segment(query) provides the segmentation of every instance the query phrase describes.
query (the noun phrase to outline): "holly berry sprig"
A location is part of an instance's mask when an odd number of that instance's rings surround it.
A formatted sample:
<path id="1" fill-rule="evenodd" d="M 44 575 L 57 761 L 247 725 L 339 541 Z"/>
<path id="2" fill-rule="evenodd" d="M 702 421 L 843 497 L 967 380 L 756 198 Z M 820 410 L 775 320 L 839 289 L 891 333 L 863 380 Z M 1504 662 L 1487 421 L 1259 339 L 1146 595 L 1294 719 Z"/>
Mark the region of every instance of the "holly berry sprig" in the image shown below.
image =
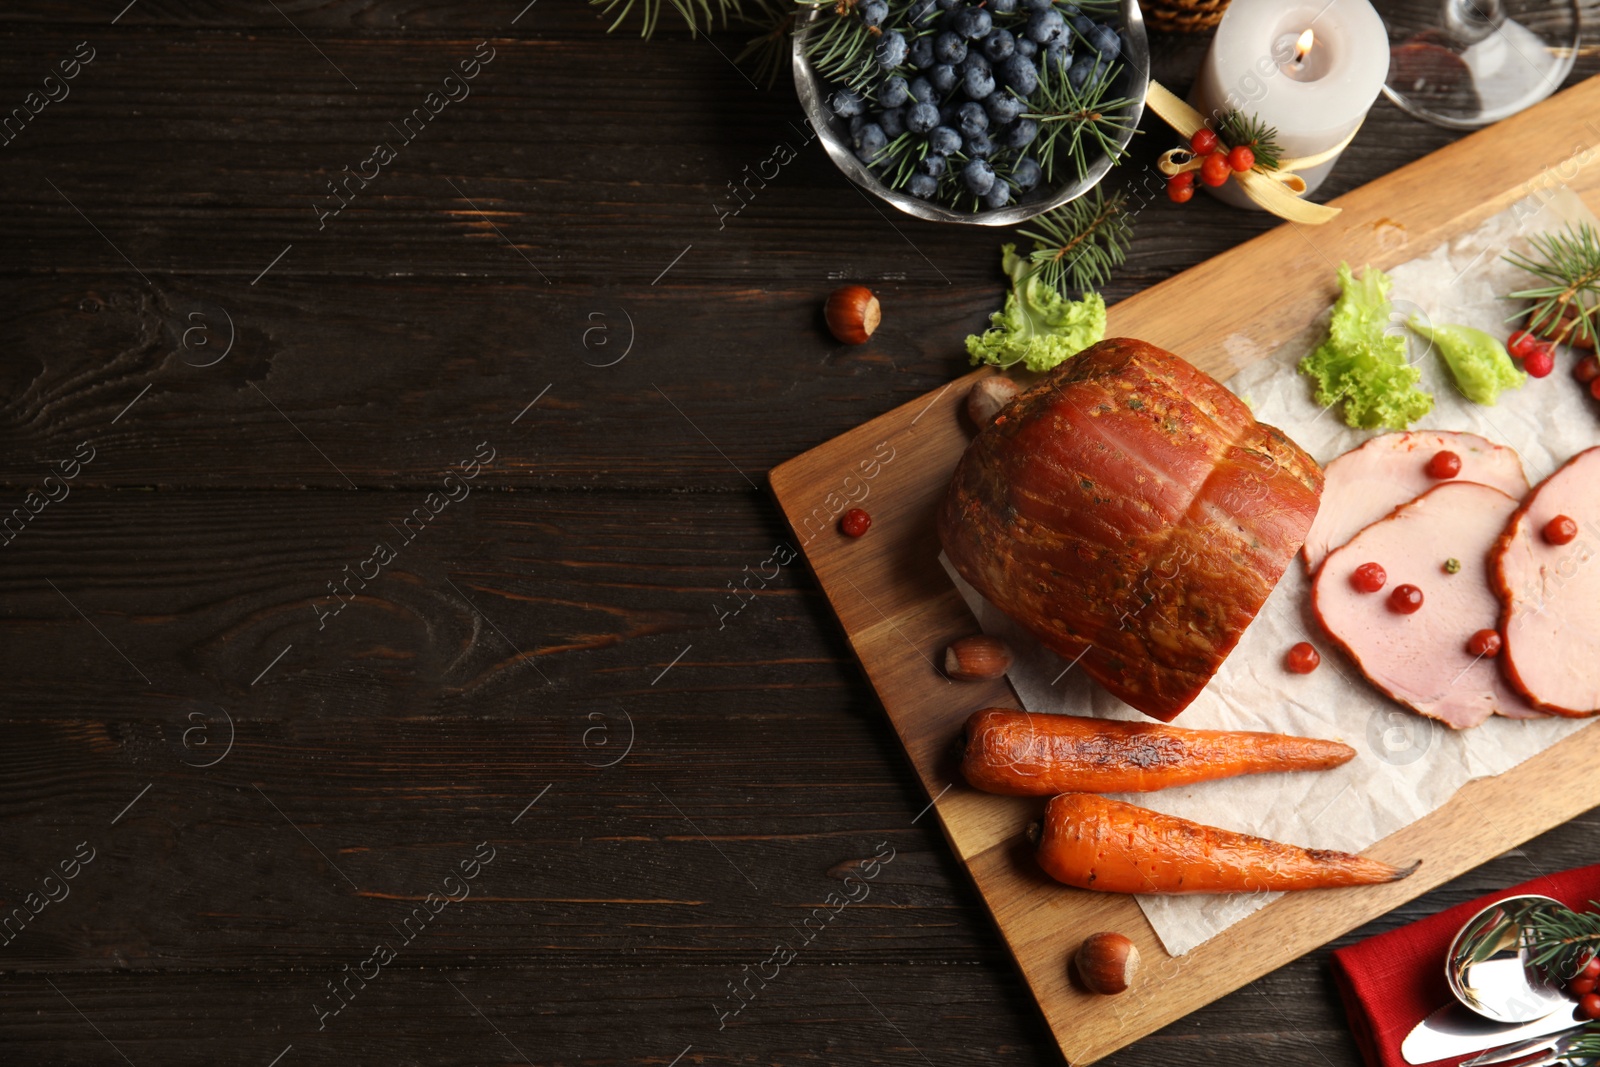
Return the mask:
<path id="1" fill-rule="evenodd" d="M 1219 119 L 1220 132 L 1204 126 L 1192 136 L 1189 144 L 1190 160 L 1182 165 L 1185 169 L 1167 179 L 1168 198 L 1177 203 L 1185 203 L 1193 198 L 1196 172 L 1200 181 L 1211 187 L 1223 186 L 1234 174 L 1256 170 L 1264 172 L 1276 169 L 1281 156 L 1276 130 L 1266 126 L 1254 117 L 1232 110 Z"/>

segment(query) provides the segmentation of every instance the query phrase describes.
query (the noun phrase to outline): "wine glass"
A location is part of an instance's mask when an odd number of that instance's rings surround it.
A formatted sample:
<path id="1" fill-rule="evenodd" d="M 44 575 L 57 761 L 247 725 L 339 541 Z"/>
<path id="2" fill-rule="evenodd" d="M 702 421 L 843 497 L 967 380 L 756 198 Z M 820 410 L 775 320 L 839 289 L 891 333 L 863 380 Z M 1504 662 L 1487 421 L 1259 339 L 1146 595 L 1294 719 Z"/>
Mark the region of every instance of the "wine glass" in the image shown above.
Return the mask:
<path id="1" fill-rule="evenodd" d="M 1572 68 L 1578 50 L 1581 20 L 1577 0 L 1390 0 L 1380 8 L 1391 38 L 1391 60 L 1384 92 L 1400 108 L 1417 117 L 1449 128 L 1474 129 L 1498 121 L 1541 101 L 1555 91 Z"/>

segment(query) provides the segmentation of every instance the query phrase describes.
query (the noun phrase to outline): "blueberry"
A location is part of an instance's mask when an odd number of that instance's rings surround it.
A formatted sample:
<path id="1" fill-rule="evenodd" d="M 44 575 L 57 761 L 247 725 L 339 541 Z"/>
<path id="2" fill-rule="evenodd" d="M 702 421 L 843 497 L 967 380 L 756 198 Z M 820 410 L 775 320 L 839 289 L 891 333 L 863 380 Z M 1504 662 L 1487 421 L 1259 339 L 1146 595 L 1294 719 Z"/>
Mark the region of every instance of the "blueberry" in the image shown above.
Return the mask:
<path id="1" fill-rule="evenodd" d="M 1058 76 L 1062 68 L 1071 67 L 1074 58 L 1070 43 L 1066 38 L 1059 38 L 1046 46 L 1044 58 L 1040 65 L 1050 72 L 1052 76 Z"/>
<path id="2" fill-rule="evenodd" d="M 938 99 L 938 93 L 927 77 L 916 77 L 909 84 L 909 92 L 912 99 L 918 102 L 932 103 Z"/>
<path id="3" fill-rule="evenodd" d="M 1040 12 L 1052 10 L 1053 5 L 1053 0 L 1021 0 L 1021 5 L 1024 10 L 1031 12 Z"/>
<path id="4" fill-rule="evenodd" d="M 1018 118 L 1026 109 L 1025 101 L 1004 92 L 997 91 L 989 96 L 984 102 L 992 125 L 1001 126 L 1008 124 Z"/>
<path id="5" fill-rule="evenodd" d="M 1108 59 L 1115 59 L 1121 51 L 1121 37 L 1115 29 L 1106 25 L 1102 25 L 1095 28 L 1089 35 L 1089 43 Z"/>
<path id="6" fill-rule="evenodd" d="M 1025 36 L 1016 36 L 1014 43 L 1014 54 L 1030 58 L 1036 55 L 1038 48 L 1037 44 L 1029 39 Z"/>
<path id="7" fill-rule="evenodd" d="M 1009 179 L 1019 192 L 1026 192 L 1037 186 L 1042 177 L 1041 169 L 1035 160 L 1024 157 L 1014 166 Z"/>
<path id="8" fill-rule="evenodd" d="M 850 117 L 862 114 L 865 105 L 861 97 L 857 94 L 847 89 L 839 89 L 832 96 L 829 106 L 834 113 L 842 117 Z"/>
<path id="9" fill-rule="evenodd" d="M 991 0 L 990 6 L 992 11 L 998 14 L 1010 14 L 1016 10 L 1017 0 Z"/>
<path id="10" fill-rule="evenodd" d="M 988 158 L 995 153 L 995 145 L 988 132 L 980 132 L 966 139 L 964 146 L 965 153 L 972 158 Z"/>
<path id="11" fill-rule="evenodd" d="M 929 70 L 929 78 L 935 89 L 942 93 L 951 91 L 960 79 L 954 67 L 949 64 L 938 64 Z"/>
<path id="12" fill-rule="evenodd" d="M 1091 78 L 1098 75 L 1103 61 L 1098 53 L 1080 55 L 1076 58 L 1068 72 L 1068 79 L 1074 89 L 1081 89 Z"/>
<path id="13" fill-rule="evenodd" d="M 878 123 L 866 123 L 854 135 L 852 141 L 857 156 L 865 162 L 871 162 L 885 146 L 888 139 L 885 131 Z"/>
<path id="14" fill-rule="evenodd" d="M 995 174 L 989 163 L 982 159 L 972 159 L 965 164 L 961 173 L 962 180 L 970 192 L 980 197 L 988 193 L 995 181 Z"/>
<path id="15" fill-rule="evenodd" d="M 889 10 L 886 0 L 867 0 L 859 6 L 860 18 L 867 27 L 881 27 L 888 16 Z"/>
<path id="16" fill-rule="evenodd" d="M 924 70 L 933 65 L 935 61 L 933 45 L 933 38 L 924 34 L 913 41 L 908 50 L 908 62 L 917 69 Z"/>
<path id="17" fill-rule="evenodd" d="M 948 166 L 948 160 L 945 155 L 934 152 L 924 157 L 917 165 L 918 171 L 936 179 L 944 175 Z"/>
<path id="18" fill-rule="evenodd" d="M 865 115 L 856 115 L 849 118 L 848 125 L 852 138 L 870 121 Z"/>
<path id="19" fill-rule="evenodd" d="M 962 88 L 966 95 L 974 100 L 983 100 L 992 94 L 995 90 L 995 80 L 993 75 L 989 70 L 980 68 L 968 69 L 962 83 Z"/>
<path id="20" fill-rule="evenodd" d="M 938 34 L 934 42 L 934 58 L 939 62 L 953 65 L 962 61 L 967 56 L 968 48 L 967 41 L 955 32 L 947 30 Z"/>
<path id="21" fill-rule="evenodd" d="M 997 209 L 1005 207 L 1012 198 L 1012 192 L 1010 187 L 1004 179 L 996 178 L 988 193 L 983 196 L 984 206 L 989 209 Z"/>
<path id="22" fill-rule="evenodd" d="M 935 178 L 925 174 L 918 173 L 911 176 L 906 186 L 907 192 L 914 197 L 925 200 L 932 198 L 937 191 L 938 184 Z"/>
<path id="23" fill-rule="evenodd" d="M 1034 13 L 1028 19 L 1025 32 L 1027 37 L 1039 44 L 1045 44 L 1067 33 L 1065 21 L 1059 12 L 1051 9 Z"/>
<path id="24" fill-rule="evenodd" d="M 960 134 L 953 128 L 941 125 L 931 130 L 928 135 L 928 145 L 930 152 L 945 155 L 949 155 L 961 150 L 963 140 Z"/>
<path id="25" fill-rule="evenodd" d="M 1071 17 L 1070 24 L 1075 31 L 1087 39 L 1094 29 L 1096 25 L 1093 20 L 1086 16 L 1079 14 Z"/>
<path id="26" fill-rule="evenodd" d="M 901 136 L 905 131 L 905 108 L 894 108 L 881 111 L 877 117 L 878 124 L 882 127 L 886 135 L 891 139 Z"/>
<path id="27" fill-rule="evenodd" d="M 931 24 L 938 14 L 938 8 L 935 0 L 914 0 L 907 11 L 907 18 L 912 26 L 925 26 Z"/>
<path id="28" fill-rule="evenodd" d="M 1069 20 L 1081 14 L 1081 10 L 1078 4 L 1074 3 L 1063 3 L 1059 8 L 1064 16 Z"/>
<path id="29" fill-rule="evenodd" d="M 956 65 L 959 73 L 964 75 L 975 69 L 980 69 L 986 71 L 992 71 L 992 62 L 980 51 L 975 49 L 970 51 L 966 58 L 960 63 Z"/>
<path id="30" fill-rule="evenodd" d="M 1029 119 L 1021 119 L 1005 134 L 1004 143 L 1008 148 L 1019 149 L 1024 148 L 1033 142 L 1038 133 L 1038 125 L 1036 121 Z"/>
<path id="31" fill-rule="evenodd" d="M 910 95 L 909 85 L 904 78 L 898 75 L 891 75 L 882 81 L 877 94 L 877 100 L 880 106 L 886 108 L 897 108 L 906 103 Z"/>
<path id="32" fill-rule="evenodd" d="M 952 11 L 964 5 L 964 0 L 936 0 L 936 6 L 941 10 L 947 12 Z"/>
<path id="33" fill-rule="evenodd" d="M 1001 65 L 1001 77 L 1005 84 L 1022 97 L 1028 97 L 1036 90 L 1038 82 L 1038 72 L 1033 60 L 1021 55 L 1013 55 Z"/>
<path id="34" fill-rule="evenodd" d="M 925 134 L 939 124 L 939 110 L 934 104 L 926 102 L 920 102 L 911 106 L 908 110 L 905 117 L 905 125 L 907 130 L 914 133 Z"/>
<path id="35" fill-rule="evenodd" d="M 980 39 L 988 35 L 992 28 L 992 16 L 984 7 L 969 7 L 957 12 L 953 25 L 956 31 L 970 40 Z"/>
<path id="36" fill-rule="evenodd" d="M 975 101 L 970 101 L 961 105 L 958 111 L 959 130 L 963 136 L 969 138 L 988 129 L 988 117 L 982 105 Z"/>
<path id="37" fill-rule="evenodd" d="M 904 36 L 898 31 L 890 31 L 880 36 L 875 51 L 877 61 L 882 69 L 893 69 L 899 67 L 906 61 L 909 47 Z"/>
<path id="38" fill-rule="evenodd" d="M 1015 37 L 1010 31 L 1003 29 L 996 29 L 987 37 L 983 39 L 983 54 L 991 61 L 998 62 L 1010 56 L 1015 51 Z"/>

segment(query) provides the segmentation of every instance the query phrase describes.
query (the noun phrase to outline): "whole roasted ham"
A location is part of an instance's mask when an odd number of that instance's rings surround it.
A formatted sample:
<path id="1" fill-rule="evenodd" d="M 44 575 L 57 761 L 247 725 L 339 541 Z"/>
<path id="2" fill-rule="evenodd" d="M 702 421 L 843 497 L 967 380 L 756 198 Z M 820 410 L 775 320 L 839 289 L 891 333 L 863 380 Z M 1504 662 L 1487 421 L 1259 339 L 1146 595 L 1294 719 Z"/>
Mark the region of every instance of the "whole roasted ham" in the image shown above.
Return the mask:
<path id="1" fill-rule="evenodd" d="M 979 432 L 959 463 L 937 521 L 944 549 L 959 573 L 997 607 L 1128 704 L 1153 717 L 1169 722 L 1195 698 L 1231 651 L 1300 547 L 1316 513 L 1323 475 L 1314 461 L 1279 430 L 1256 422 L 1244 404 L 1211 378 L 1175 355 L 1136 339 L 1106 339 L 1075 357 L 1008 405 Z"/>

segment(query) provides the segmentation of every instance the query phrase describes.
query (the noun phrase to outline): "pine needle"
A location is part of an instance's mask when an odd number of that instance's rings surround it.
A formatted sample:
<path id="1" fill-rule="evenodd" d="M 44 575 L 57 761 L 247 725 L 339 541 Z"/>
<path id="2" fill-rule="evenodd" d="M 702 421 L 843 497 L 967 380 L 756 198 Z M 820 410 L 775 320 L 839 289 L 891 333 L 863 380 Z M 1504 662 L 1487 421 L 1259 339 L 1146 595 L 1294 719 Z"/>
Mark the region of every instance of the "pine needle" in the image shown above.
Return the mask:
<path id="1" fill-rule="evenodd" d="M 1132 235 L 1132 221 L 1127 209 L 1127 198 L 1121 191 L 1108 196 L 1098 186 L 1093 192 L 1032 220 L 1036 230 L 1018 230 L 1020 235 L 1034 240 L 1035 245 L 1030 257 L 1041 279 L 1069 299 L 1078 299 L 1083 292 L 1097 289 L 1108 280 L 1113 269 L 1124 262 L 1127 247 Z"/>
<path id="2" fill-rule="evenodd" d="M 1537 256 L 1530 257 L 1515 253 L 1505 255 L 1505 260 L 1545 281 L 1546 285 L 1508 293 L 1508 299 L 1526 299 L 1534 301 L 1531 307 L 1514 315 L 1510 319 L 1528 317 L 1527 330 L 1561 343 L 1571 341 L 1575 335 L 1594 344 L 1598 336 L 1596 320 L 1600 315 L 1600 236 L 1589 222 L 1570 223 L 1558 233 L 1536 235 L 1530 241 Z"/>

